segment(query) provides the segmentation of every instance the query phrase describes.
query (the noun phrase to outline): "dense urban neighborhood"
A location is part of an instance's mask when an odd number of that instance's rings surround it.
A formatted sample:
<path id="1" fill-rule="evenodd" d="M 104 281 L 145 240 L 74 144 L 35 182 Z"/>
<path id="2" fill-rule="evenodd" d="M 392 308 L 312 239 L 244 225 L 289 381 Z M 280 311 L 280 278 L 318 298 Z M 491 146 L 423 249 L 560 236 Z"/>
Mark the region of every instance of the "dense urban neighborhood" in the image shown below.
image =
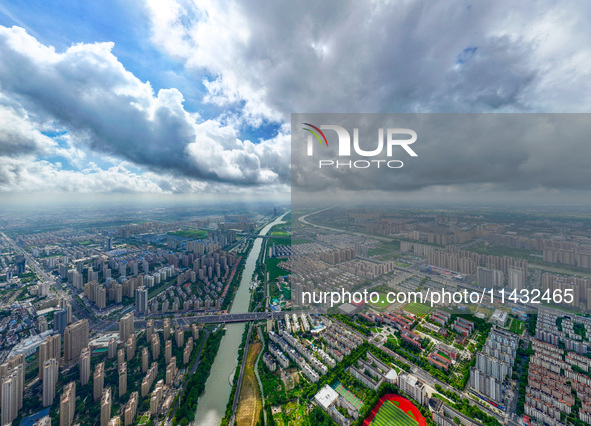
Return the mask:
<path id="1" fill-rule="evenodd" d="M 254 425 L 458 425 L 582 425 L 591 423 L 591 353 L 589 349 L 591 293 L 591 240 L 587 218 L 576 215 L 559 218 L 549 212 L 423 211 L 337 207 L 297 212 L 265 207 L 255 211 L 210 212 L 146 210 L 134 215 L 97 212 L 68 216 L 38 212 L 23 217 L 6 214 L 0 217 L 0 276 L 1 424 L 117 425 L 198 424 L 210 415 L 221 424 Z"/>

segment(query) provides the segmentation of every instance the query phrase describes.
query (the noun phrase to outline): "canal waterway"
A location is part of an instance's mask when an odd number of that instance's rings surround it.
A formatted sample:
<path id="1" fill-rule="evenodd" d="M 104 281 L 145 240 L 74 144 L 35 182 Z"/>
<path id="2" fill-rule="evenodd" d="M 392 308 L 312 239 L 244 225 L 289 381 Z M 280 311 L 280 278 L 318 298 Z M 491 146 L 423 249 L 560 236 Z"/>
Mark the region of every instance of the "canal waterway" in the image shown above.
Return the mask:
<path id="1" fill-rule="evenodd" d="M 227 332 L 222 339 L 219 350 L 206 383 L 204 392 L 199 399 L 194 424 L 198 426 L 218 426 L 223 418 L 232 388 L 229 383 L 228 377 L 233 376 L 233 371 L 237 365 L 238 351 L 245 327 L 244 323 L 227 324 Z M 243 313 L 248 311 L 250 298 L 249 289 L 262 246 L 263 238 L 256 238 L 246 260 L 240 283 L 229 313 Z M 286 213 L 261 229 L 258 235 L 266 235 L 273 226 L 281 223 Z"/>

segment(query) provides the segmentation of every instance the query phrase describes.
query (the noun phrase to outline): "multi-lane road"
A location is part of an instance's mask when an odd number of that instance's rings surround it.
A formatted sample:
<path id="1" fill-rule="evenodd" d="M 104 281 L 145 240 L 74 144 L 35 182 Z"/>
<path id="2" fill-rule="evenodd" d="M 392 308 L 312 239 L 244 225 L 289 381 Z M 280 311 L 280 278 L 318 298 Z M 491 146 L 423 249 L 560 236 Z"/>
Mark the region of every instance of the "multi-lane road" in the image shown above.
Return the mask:
<path id="1" fill-rule="evenodd" d="M 63 297 L 68 298 L 68 294 L 56 283 L 55 279 L 42 268 L 39 264 L 36 259 L 31 256 L 23 249 L 16 244 L 16 242 L 9 237 L 3 232 L 0 232 L 0 234 L 9 245 L 16 251 L 24 256 L 27 263 L 36 275 L 42 280 L 48 282 L 52 285 L 52 289 L 56 292 L 59 297 Z"/>

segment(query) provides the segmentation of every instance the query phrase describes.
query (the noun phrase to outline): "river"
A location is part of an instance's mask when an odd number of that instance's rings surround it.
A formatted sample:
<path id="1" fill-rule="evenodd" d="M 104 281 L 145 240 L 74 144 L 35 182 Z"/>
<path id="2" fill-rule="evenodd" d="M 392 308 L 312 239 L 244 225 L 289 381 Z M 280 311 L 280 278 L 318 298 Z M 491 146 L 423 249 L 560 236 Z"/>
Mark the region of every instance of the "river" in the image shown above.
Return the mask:
<path id="1" fill-rule="evenodd" d="M 238 363 L 238 350 L 245 327 L 245 323 L 227 324 L 227 331 L 221 342 L 219 350 L 206 383 L 203 395 L 199 398 L 198 405 L 193 425 L 200 426 L 218 426 L 223 418 L 232 388 L 229 383 L 229 379 Z M 263 239 L 257 237 L 246 260 L 239 287 L 237 291 L 229 313 L 242 313 L 248 311 L 250 296 L 249 289 L 262 246 Z M 266 235 L 273 226 L 281 223 L 287 212 L 267 225 L 260 231 L 259 235 Z"/>

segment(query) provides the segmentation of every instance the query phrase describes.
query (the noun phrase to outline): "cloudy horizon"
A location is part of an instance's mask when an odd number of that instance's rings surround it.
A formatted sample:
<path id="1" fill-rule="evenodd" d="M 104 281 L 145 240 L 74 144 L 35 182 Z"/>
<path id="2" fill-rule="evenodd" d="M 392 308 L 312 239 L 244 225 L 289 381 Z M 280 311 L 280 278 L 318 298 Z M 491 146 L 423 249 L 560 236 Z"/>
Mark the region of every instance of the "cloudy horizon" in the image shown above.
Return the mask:
<path id="1" fill-rule="evenodd" d="M 249 197 L 290 193 L 290 114 L 303 112 L 442 113 L 476 113 L 587 112 L 591 94 L 591 51 L 587 24 L 590 11 L 575 3 L 536 2 L 477 4 L 462 1 L 412 2 L 401 1 L 302 3 L 210 1 L 154 0 L 126 2 L 113 0 L 96 5 L 47 4 L 38 0 L 22 5 L 0 5 L 0 197 L 28 194 L 56 193 L 74 197 L 78 194 L 213 194 Z M 451 171 L 441 168 L 436 175 L 414 177 L 415 191 L 436 190 L 439 181 L 447 185 Z M 495 189 L 508 177 L 500 171 L 484 183 Z M 455 179 L 455 190 L 474 190 L 474 182 Z M 519 185 L 505 185 L 508 191 L 520 191 Z"/>

